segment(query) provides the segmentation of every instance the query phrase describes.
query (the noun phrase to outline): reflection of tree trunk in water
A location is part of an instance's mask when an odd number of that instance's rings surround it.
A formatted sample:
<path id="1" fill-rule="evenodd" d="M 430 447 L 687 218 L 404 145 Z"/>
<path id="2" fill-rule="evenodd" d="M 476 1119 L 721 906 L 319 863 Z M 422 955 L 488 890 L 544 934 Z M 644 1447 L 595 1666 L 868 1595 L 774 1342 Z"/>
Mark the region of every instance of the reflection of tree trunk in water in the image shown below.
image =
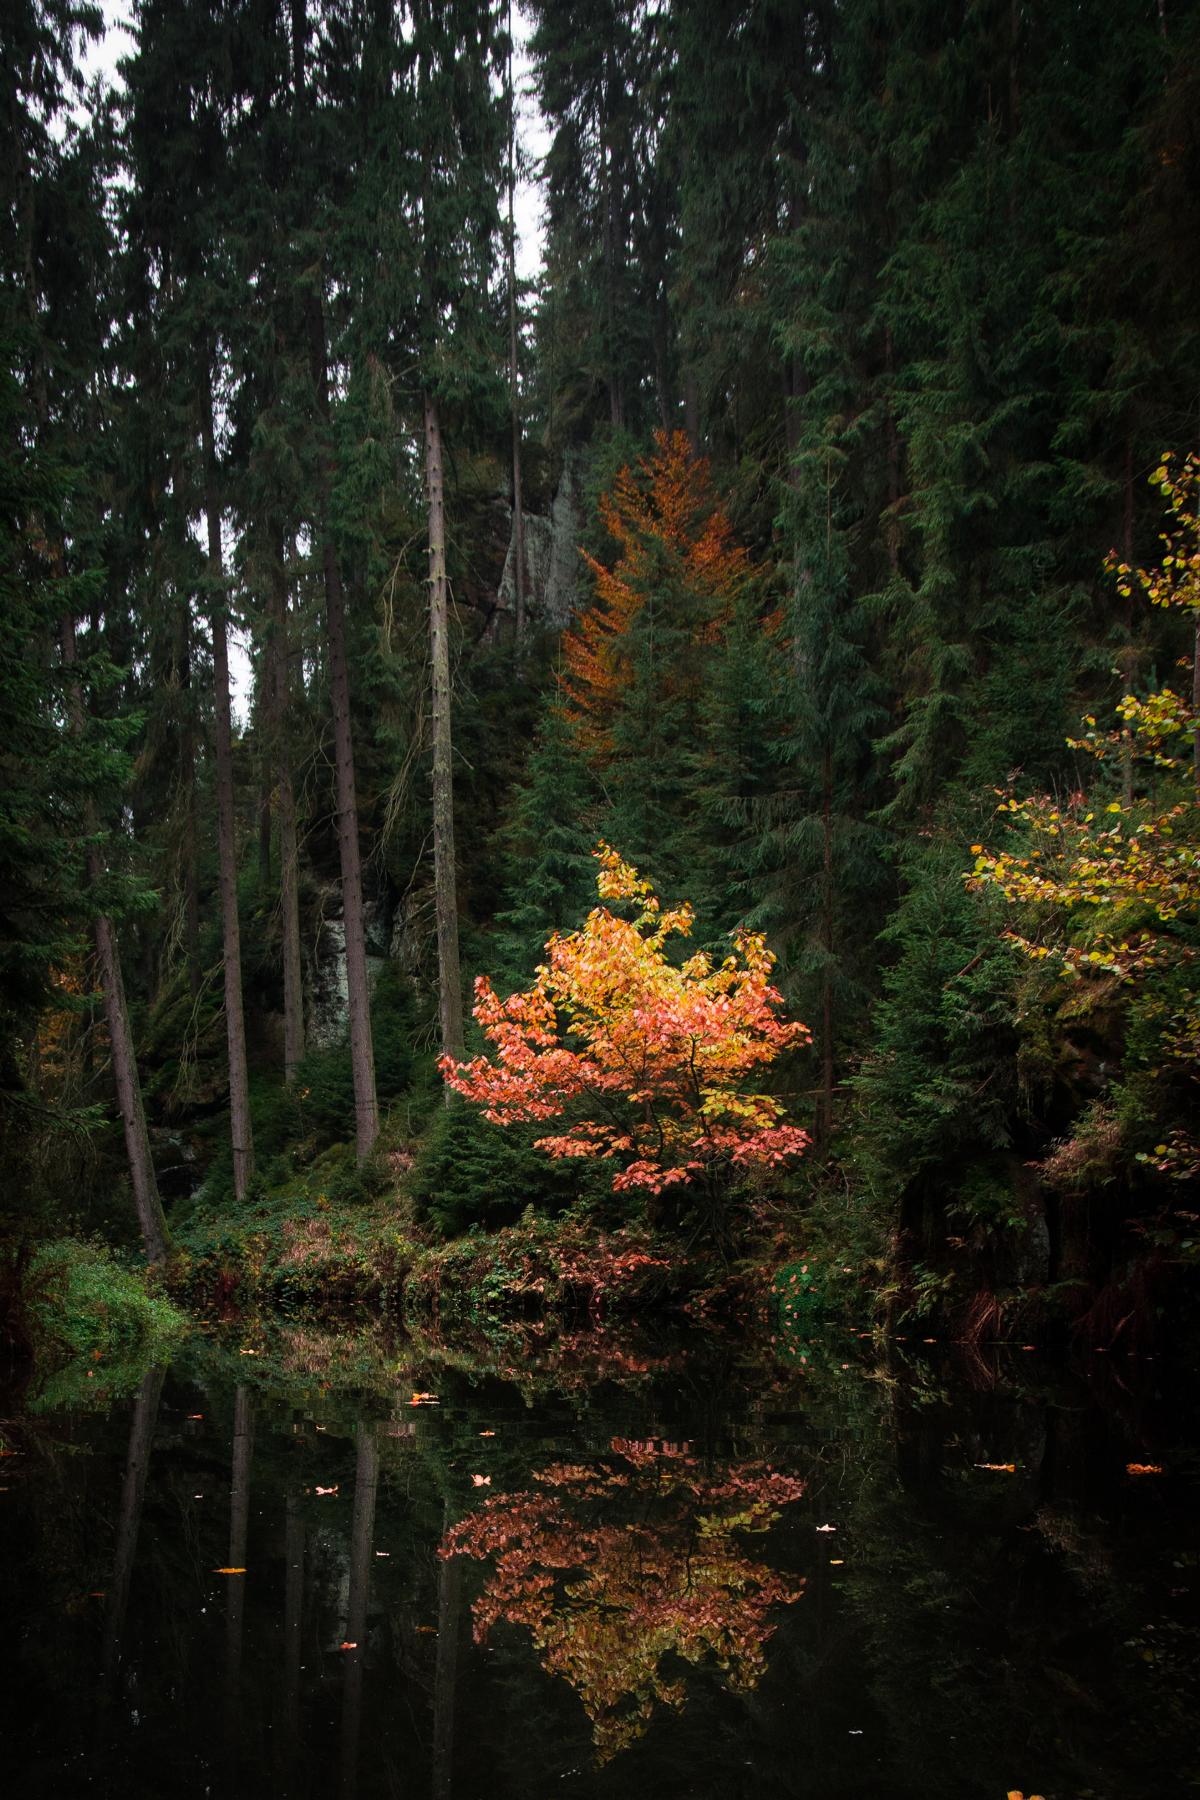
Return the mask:
<path id="1" fill-rule="evenodd" d="M 454 1721 L 462 1581 L 462 1558 L 455 1557 L 440 1562 L 438 1580 L 438 1635 L 434 1693 L 433 1770 L 433 1800 L 449 1800 L 452 1788 Z M 452 1525 L 448 1502 L 444 1511 L 443 1537 Z"/>
<path id="2" fill-rule="evenodd" d="M 378 1447 L 374 1428 L 360 1423 L 358 1430 L 355 1494 L 351 1533 L 347 1642 L 356 1647 L 345 1652 L 346 1661 L 342 1724 L 340 1800 L 351 1800 L 357 1789 L 358 1759 L 362 1704 L 362 1690 L 378 1470 Z"/>
<path id="3" fill-rule="evenodd" d="M 247 1389 L 240 1387 L 236 1389 L 231 1474 L 231 1501 L 228 1567 L 246 1569 L 253 1428 L 252 1404 Z M 241 1673 L 246 1575 L 227 1576 L 227 1647 L 226 1672 L 227 1747 L 231 1760 L 236 1761 L 239 1726 Z"/>
<path id="4" fill-rule="evenodd" d="M 114 1568 L 106 1610 L 103 1655 L 103 1666 L 106 1686 L 115 1679 L 120 1657 L 120 1648 L 141 1521 L 150 1454 L 165 1372 L 156 1368 L 143 1377 L 134 1407 L 121 1494 Z"/>
<path id="5" fill-rule="evenodd" d="M 286 1502 L 284 1647 L 285 1651 L 285 1710 L 284 1721 L 289 1762 L 294 1763 L 298 1747 L 300 1719 L 300 1686 L 299 1679 L 302 1647 L 303 1603 L 306 1532 L 297 1492 L 289 1491 Z"/>

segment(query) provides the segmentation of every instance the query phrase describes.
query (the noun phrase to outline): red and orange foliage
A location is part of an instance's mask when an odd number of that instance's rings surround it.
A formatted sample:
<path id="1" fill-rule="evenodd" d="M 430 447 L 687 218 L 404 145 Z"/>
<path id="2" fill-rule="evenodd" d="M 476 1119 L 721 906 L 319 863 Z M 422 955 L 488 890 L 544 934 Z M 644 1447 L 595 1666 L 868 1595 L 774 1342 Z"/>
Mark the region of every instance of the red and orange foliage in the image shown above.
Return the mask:
<path id="1" fill-rule="evenodd" d="M 749 1463 L 704 1470 L 685 1444 L 613 1439 L 610 1458 L 588 1465 L 558 1464 L 536 1474 L 538 1488 L 494 1497 L 447 1533 L 438 1554 L 495 1560 L 473 1609 L 475 1641 L 484 1643 L 497 1622 L 527 1627 L 544 1667 L 572 1684 L 592 1724 L 597 1757 L 602 1764 L 642 1735 L 659 1703 L 682 1708 L 686 1684 L 663 1673 L 662 1662 L 670 1654 L 694 1665 L 714 1663 L 732 1690 L 752 1690 L 765 1668 L 765 1647 L 776 1626 L 772 1609 L 798 1600 L 804 1586 L 749 1555 L 739 1540 L 743 1534 L 763 1534 L 804 1490 L 798 1479 Z"/>
<path id="2" fill-rule="evenodd" d="M 599 500 L 599 516 L 620 551 L 612 569 L 585 555 L 595 581 L 596 599 L 564 638 L 566 712 L 589 751 L 601 759 L 612 753 L 611 724 L 633 674 L 628 645 L 630 629 L 650 593 L 672 591 L 686 610 L 686 622 L 697 644 L 710 640 L 728 618 L 734 600 L 754 573 L 746 552 L 734 540 L 730 523 L 716 496 L 707 460 L 693 455 L 685 432 L 658 432 L 653 456 L 617 473 L 611 491 Z M 676 667 L 671 679 L 686 679 L 686 671 Z"/>
<path id="3" fill-rule="evenodd" d="M 693 916 L 689 905 L 665 911 L 649 885 L 607 845 L 598 847 L 600 899 L 633 903 L 637 916 L 630 922 L 603 906 L 593 909 L 581 931 L 552 935 L 532 988 L 501 999 L 485 976 L 476 981 L 474 1015 L 497 1053 L 460 1064 L 444 1056 L 439 1065 L 446 1080 L 498 1125 L 566 1118 L 566 1129 L 536 1141 L 552 1157 L 616 1157 L 624 1164 L 613 1178 L 614 1191 L 638 1187 L 652 1192 L 731 1169 L 771 1168 L 800 1153 L 809 1141 L 805 1131 L 787 1123 L 781 1103 L 769 1094 L 745 1091 L 746 1079 L 810 1036 L 806 1026 L 779 1018 L 780 994 L 768 982 L 774 958 L 760 933 L 734 932 L 734 952 L 717 964 L 700 951 L 678 966 L 669 961 L 668 938 L 690 933 Z"/>

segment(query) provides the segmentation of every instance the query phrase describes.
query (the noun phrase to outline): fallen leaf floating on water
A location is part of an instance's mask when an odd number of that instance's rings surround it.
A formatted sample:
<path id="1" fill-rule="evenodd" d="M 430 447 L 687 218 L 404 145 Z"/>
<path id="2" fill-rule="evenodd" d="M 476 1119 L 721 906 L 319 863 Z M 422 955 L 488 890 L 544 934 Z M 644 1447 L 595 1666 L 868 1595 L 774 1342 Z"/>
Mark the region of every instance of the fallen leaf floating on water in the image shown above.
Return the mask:
<path id="1" fill-rule="evenodd" d="M 831 1533 L 836 1531 L 837 1527 L 832 1524 L 824 1524 L 816 1527 L 816 1531 L 823 1533 Z"/>
<path id="2" fill-rule="evenodd" d="M 472 1474 L 470 1478 L 473 1486 L 478 1487 L 490 1486 L 492 1479 L 490 1475 L 476 1474 Z"/>
<path id="3" fill-rule="evenodd" d="M 336 1496 L 339 1490 L 339 1483 L 328 1487 L 315 1486 L 315 1494 L 321 1497 Z"/>
<path id="4" fill-rule="evenodd" d="M 221 1567 L 212 1571 L 220 1575 L 229 1576 L 243 1575 L 247 1573 L 247 1569 L 243 1567 Z"/>
<path id="5" fill-rule="evenodd" d="M 1015 1463 L 988 1463 L 978 1463 L 973 1465 L 978 1469 L 995 1472 L 1015 1473 L 1016 1467 Z"/>
<path id="6" fill-rule="evenodd" d="M 1158 1475 L 1164 1472 L 1163 1465 L 1134 1463 L 1130 1463 L 1126 1465 L 1126 1473 L 1133 1476 Z"/>
<path id="7" fill-rule="evenodd" d="M 409 1405 L 416 1406 L 430 1404 L 440 1404 L 438 1398 L 435 1394 L 429 1393 L 413 1392 Z"/>

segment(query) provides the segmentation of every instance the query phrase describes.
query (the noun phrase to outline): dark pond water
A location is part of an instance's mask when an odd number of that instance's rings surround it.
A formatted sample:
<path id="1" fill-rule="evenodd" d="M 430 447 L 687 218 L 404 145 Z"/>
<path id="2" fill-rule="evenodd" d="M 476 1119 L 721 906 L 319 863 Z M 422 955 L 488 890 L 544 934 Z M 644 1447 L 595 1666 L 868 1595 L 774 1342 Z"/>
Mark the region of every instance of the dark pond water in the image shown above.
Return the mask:
<path id="1" fill-rule="evenodd" d="M 874 1346 L 847 1334 L 790 1348 L 790 1368 L 744 1348 L 590 1342 L 445 1351 L 297 1330 L 274 1337 L 208 1334 L 189 1341 L 170 1370 L 68 1370 L 45 1390 L 9 1392 L 0 1471 L 3 1771 L 19 1796 L 531 1796 L 817 1796 L 827 1800 L 1003 1800 L 1013 1790 L 1054 1800 L 1159 1800 L 1200 1790 L 1200 1540 L 1192 1385 L 1164 1362 L 1105 1359 L 1068 1371 L 1014 1349 L 965 1363 L 937 1347 Z"/>

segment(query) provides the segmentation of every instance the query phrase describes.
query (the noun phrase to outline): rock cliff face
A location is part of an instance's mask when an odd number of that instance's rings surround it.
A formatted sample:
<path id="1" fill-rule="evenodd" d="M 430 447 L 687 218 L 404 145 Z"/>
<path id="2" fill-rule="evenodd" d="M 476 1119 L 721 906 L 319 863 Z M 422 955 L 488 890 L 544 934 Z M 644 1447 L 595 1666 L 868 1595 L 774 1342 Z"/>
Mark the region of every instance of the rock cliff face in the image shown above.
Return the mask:
<path id="1" fill-rule="evenodd" d="M 344 1040 L 348 1027 L 348 984 L 344 921 L 342 917 L 340 889 L 334 884 L 323 891 L 324 904 L 319 923 L 305 955 L 305 1007 L 307 1044 L 314 1049 L 326 1049 Z M 368 982 L 373 986 L 388 957 L 391 923 L 385 902 L 368 898 L 364 903 Z"/>
<path id="2" fill-rule="evenodd" d="M 561 630 L 571 621 L 581 599 L 584 571 L 577 544 L 581 533 L 580 475 L 577 458 L 566 457 L 549 517 L 527 513 L 524 520 L 528 604 L 531 618 L 544 629 Z M 499 609 L 511 615 L 515 608 L 515 553 L 511 535 L 498 592 Z"/>

